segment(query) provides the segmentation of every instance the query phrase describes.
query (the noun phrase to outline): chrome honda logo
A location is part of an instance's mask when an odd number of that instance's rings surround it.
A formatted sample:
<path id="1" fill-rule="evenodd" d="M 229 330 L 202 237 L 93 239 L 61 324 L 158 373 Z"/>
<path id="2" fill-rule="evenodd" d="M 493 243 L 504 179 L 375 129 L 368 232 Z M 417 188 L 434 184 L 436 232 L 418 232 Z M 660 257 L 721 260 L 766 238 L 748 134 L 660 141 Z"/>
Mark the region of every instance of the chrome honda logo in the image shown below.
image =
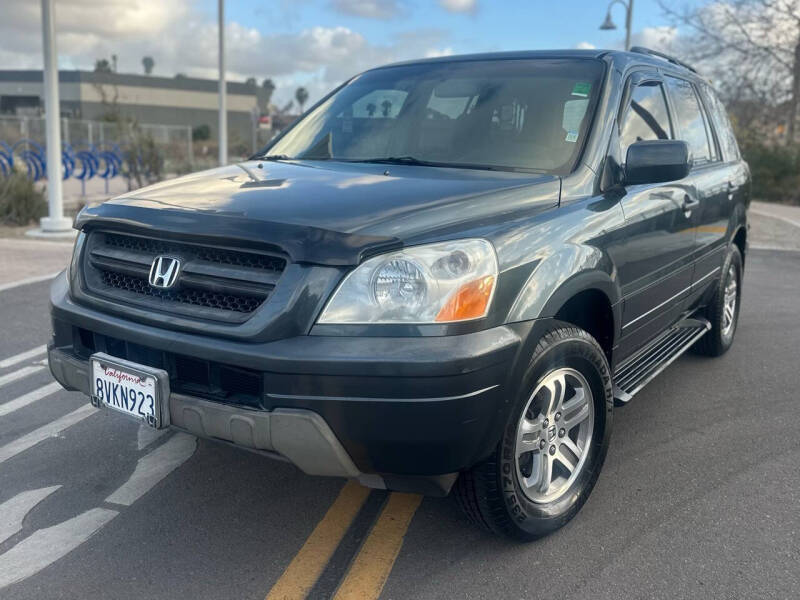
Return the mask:
<path id="1" fill-rule="evenodd" d="M 163 289 L 171 288 L 176 282 L 179 272 L 181 264 L 180 260 L 176 258 L 164 256 L 157 256 L 153 261 L 149 275 L 149 282 L 151 286 Z"/>

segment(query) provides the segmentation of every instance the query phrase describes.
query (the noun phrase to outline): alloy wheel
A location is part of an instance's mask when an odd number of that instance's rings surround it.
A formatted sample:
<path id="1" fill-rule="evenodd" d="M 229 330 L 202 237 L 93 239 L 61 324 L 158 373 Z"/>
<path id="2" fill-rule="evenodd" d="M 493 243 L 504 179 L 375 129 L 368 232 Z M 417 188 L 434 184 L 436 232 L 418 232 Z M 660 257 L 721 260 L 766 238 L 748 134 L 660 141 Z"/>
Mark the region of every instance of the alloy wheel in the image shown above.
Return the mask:
<path id="1" fill-rule="evenodd" d="M 531 501 L 538 503 L 548 503 L 558 499 L 566 492 L 581 471 L 589 452 L 594 426 L 594 404 L 591 389 L 585 377 L 574 368 L 562 368 L 547 373 L 533 391 L 518 423 L 515 447 L 517 474 L 522 490 Z"/>
<path id="2" fill-rule="evenodd" d="M 735 265 L 731 264 L 728 270 L 724 289 L 722 325 L 721 335 L 726 338 L 732 334 L 735 323 L 736 312 L 738 297 L 738 288 L 737 275 Z"/>

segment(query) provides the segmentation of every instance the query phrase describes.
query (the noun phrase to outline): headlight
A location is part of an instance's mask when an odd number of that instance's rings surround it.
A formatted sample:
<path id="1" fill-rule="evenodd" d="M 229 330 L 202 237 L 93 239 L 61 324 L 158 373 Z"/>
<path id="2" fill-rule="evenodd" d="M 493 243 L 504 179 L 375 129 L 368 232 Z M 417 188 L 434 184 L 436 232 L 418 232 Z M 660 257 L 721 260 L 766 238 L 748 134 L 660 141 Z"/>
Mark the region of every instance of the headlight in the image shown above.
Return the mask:
<path id="1" fill-rule="evenodd" d="M 78 272 L 78 262 L 80 257 L 81 249 L 85 241 L 85 233 L 81 231 L 77 234 L 72 253 L 71 258 L 67 266 L 66 272 L 67 280 L 71 280 L 72 274 Z"/>
<path id="2" fill-rule="evenodd" d="M 322 324 L 422 323 L 441 323 L 470 320 L 483 317 L 487 314 L 495 288 L 498 273 L 497 258 L 493 247 L 487 240 L 470 239 L 413 247 L 367 260 L 347 276 L 328 303 L 318 322 Z"/>

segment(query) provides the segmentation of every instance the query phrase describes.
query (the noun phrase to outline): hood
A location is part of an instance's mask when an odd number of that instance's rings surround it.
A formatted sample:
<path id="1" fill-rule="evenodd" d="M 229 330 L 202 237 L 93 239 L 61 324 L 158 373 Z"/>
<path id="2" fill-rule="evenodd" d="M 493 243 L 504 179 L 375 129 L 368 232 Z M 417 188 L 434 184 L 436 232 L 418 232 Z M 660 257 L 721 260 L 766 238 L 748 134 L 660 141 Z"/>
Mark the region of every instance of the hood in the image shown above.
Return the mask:
<path id="1" fill-rule="evenodd" d="M 359 164 L 336 162 L 247 162 L 193 174 L 140 189 L 81 212 L 75 224 L 78 229 L 109 224 L 120 227 L 280 246 L 295 261 L 342 265 L 357 264 L 365 255 L 402 245 L 403 241 L 422 232 L 480 222 L 516 209 L 530 208 L 541 209 L 557 204 L 560 182 L 556 176 L 398 165 Z"/>

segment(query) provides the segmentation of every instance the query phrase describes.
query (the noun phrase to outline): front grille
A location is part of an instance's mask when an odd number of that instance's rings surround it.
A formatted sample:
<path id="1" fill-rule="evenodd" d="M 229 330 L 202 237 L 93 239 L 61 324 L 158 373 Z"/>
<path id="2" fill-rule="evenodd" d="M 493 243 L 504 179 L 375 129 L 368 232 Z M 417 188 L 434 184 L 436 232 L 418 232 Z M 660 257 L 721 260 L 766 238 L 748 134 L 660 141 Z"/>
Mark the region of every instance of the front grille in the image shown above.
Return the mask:
<path id="1" fill-rule="evenodd" d="M 221 248 L 200 246 L 196 246 L 191 250 L 197 260 L 255 269 L 277 273 L 281 273 L 285 267 L 285 261 L 282 257 Z M 186 251 L 187 245 L 163 240 L 123 234 L 106 232 L 104 236 L 104 242 L 106 246 L 154 256 L 160 255 L 179 254 Z"/>
<path id="2" fill-rule="evenodd" d="M 250 313 L 258 307 L 262 301 L 260 297 L 218 293 L 206 290 L 190 289 L 181 289 L 176 291 L 153 288 L 146 279 L 106 270 L 101 270 L 102 281 L 108 287 L 145 295 L 159 299 L 166 303 L 176 302 L 216 309 L 246 313 Z"/>
<path id="3" fill-rule="evenodd" d="M 243 322 L 269 298 L 287 264 L 286 258 L 278 252 L 232 248 L 156 238 L 117 232 L 96 231 L 90 234 L 83 264 L 87 291 L 96 295 L 165 312 L 171 312 L 201 319 L 217 320 L 225 322 Z M 159 256 L 180 258 L 181 268 L 176 285 L 166 290 L 149 285 L 148 277 L 153 260 Z"/>

